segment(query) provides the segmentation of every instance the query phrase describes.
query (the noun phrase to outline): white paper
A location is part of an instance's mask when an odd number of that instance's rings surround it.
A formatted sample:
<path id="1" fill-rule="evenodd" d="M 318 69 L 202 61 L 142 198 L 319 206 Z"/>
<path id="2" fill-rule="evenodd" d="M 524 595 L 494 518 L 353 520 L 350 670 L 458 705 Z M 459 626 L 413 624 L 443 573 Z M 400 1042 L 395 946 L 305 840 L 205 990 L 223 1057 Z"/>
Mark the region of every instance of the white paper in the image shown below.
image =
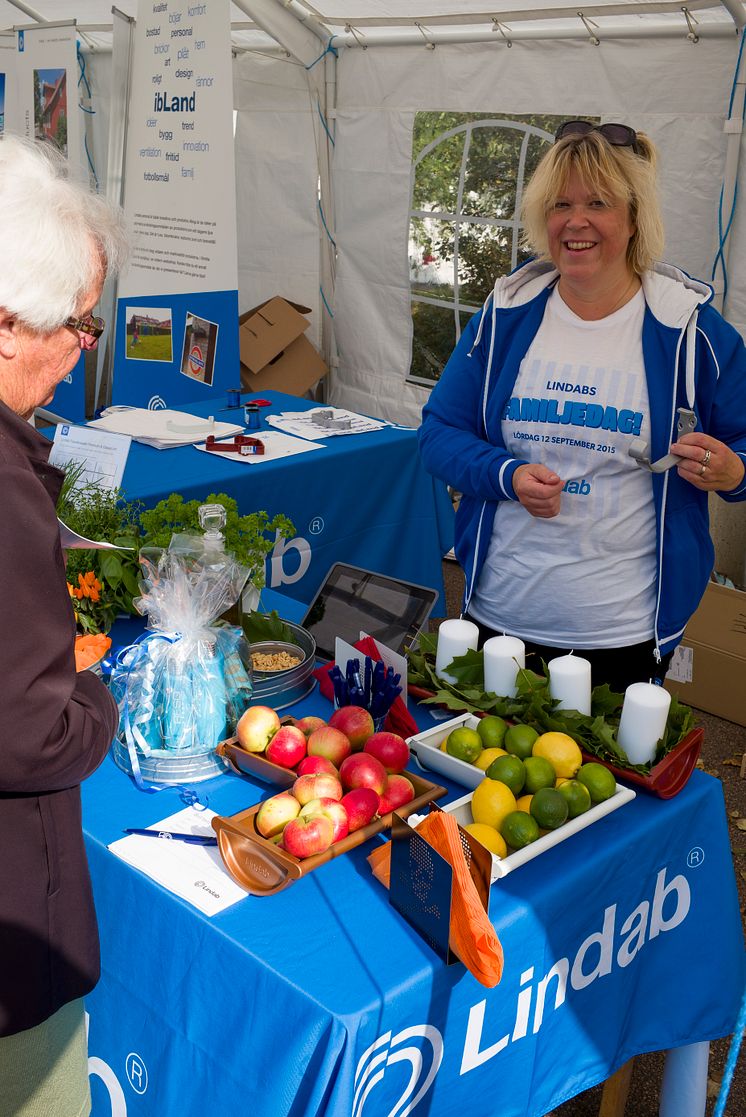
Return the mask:
<path id="1" fill-rule="evenodd" d="M 318 444 L 275 431 L 262 431 L 257 434 L 264 446 L 264 453 L 242 455 L 236 452 L 227 452 L 217 451 L 218 457 L 242 463 L 255 465 L 288 457 L 324 448 Z M 195 445 L 195 449 L 214 455 L 215 451 L 208 451 L 204 443 Z M 232 438 L 217 440 L 221 442 L 232 442 Z"/>
<path id="2" fill-rule="evenodd" d="M 680 683 L 691 683 L 693 678 L 693 660 L 694 652 L 693 648 L 679 644 L 675 650 L 666 675 L 667 678 Z"/>
<path id="3" fill-rule="evenodd" d="M 224 422 L 216 422 L 214 417 L 204 418 L 189 413 L 166 409 L 152 410 L 141 408 L 113 408 L 107 410 L 100 418 L 89 423 L 90 427 L 129 435 L 134 440 L 159 449 L 191 445 L 205 440 L 209 434 L 217 438 L 228 438 L 244 432 L 243 426 Z"/>
<path id="4" fill-rule="evenodd" d="M 102 430 L 93 430 L 88 426 L 58 424 L 55 430 L 54 440 L 49 459 L 49 463 L 62 469 L 74 463 L 85 467 L 73 488 L 80 488 L 89 484 L 97 484 L 111 491 L 120 487 L 132 439 L 128 435 Z"/>
<path id="5" fill-rule="evenodd" d="M 363 433 L 382 429 L 386 424 L 380 421 L 343 409 L 331 407 L 325 407 L 299 412 L 283 412 L 277 415 L 266 416 L 268 424 L 285 432 L 307 440 L 325 440 L 330 437 Z M 343 429 L 335 424 L 347 422 L 351 425 L 347 428 Z M 330 421 L 325 423 L 318 420 L 325 415 L 329 415 Z"/>
<path id="6" fill-rule="evenodd" d="M 247 897 L 247 893 L 230 876 L 224 866 L 217 846 L 194 845 L 176 840 L 163 840 L 137 835 L 128 835 L 109 844 L 107 849 L 198 909 L 208 916 L 215 915 Z M 148 827 L 157 831 L 166 830 L 215 837 L 210 823 L 216 812 L 188 807 Z"/>
<path id="7" fill-rule="evenodd" d="M 120 546 L 109 542 L 92 540 L 82 536 L 66 525 L 62 520 L 58 518 L 59 537 L 63 550 L 77 549 L 114 550 L 132 550 L 135 548 Z"/>

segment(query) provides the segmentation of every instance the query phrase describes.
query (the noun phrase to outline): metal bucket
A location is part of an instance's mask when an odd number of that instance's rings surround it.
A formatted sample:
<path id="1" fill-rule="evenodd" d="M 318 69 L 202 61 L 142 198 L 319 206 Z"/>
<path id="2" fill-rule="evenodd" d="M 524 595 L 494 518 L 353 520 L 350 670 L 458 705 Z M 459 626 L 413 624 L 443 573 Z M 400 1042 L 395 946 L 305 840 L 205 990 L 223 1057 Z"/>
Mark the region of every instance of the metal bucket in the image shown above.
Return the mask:
<path id="1" fill-rule="evenodd" d="M 185 784 L 203 781 L 224 774 L 229 770 L 227 762 L 214 750 L 197 754 L 163 749 L 153 749 L 147 757 L 138 751 L 137 758 L 140 772 L 144 780 L 162 784 Z M 128 747 L 117 736 L 112 743 L 112 755 L 118 767 L 132 776 L 132 767 Z"/>
<path id="2" fill-rule="evenodd" d="M 291 634 L 291 641 L 268 640 L 251 643 L 251 652 L 260 652 L 264 654 L 274 654 L 284 652 L 301 659 L 300 663 L 290 668 L 278 671 L 253 671 L 253 690 L 251 705 L 267 705 L 277 710 L 284 709 L 310 694 L 316 683 L 314 676 L 316 645 L 313 636 L 299 625 L 289 622 L 284 622 Z"/>

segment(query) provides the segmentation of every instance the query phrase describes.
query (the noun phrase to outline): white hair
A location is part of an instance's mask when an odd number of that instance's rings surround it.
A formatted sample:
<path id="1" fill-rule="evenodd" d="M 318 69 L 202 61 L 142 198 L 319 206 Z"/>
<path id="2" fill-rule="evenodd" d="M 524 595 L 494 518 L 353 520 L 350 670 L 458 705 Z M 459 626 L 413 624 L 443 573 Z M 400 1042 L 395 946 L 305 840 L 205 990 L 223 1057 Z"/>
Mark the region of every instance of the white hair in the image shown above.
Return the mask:
<path id="1" fill-rule="evenodd" d="M 61 153 L 49 143 L 33 141 L 5 133 L 0 143 L 0 305 L 34 331 L 50 332 L 60 327 L 69 316 L 80 314 L 82 300 L 97 280 L 118 273 L 128 253 L 121 211 L 90 190 L 87 183 L 75 180 L 72 167 Z"/>

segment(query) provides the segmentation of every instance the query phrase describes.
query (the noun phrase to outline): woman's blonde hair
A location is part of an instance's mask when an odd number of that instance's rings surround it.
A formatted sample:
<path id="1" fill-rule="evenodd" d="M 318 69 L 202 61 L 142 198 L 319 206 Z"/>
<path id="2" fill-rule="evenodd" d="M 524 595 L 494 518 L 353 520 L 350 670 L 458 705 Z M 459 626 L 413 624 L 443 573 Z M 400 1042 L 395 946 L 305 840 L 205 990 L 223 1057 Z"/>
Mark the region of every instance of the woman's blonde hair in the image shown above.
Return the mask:
<path id="1" fill-rule="evenodd" d="M 637 132 L 637 154 L 632 148 L 611 145 L 599 131 L 592 131 L 582 135 L 569 135 L 556 142 L 540 161 L 524 192 L 522 205 L 523 245 L 540 258 L 550 260 L 546 219 L 557 198 L 566 190 L 571 173 L 575 171 L 585 186 L 605 201 L 627 202 L 634 231 L 627 249 L 627 262 L 633 272 L 640 275 L 662 254 L 664 238 L 656 175 L 657 153 L 652 141 L 643 133 Z"/>

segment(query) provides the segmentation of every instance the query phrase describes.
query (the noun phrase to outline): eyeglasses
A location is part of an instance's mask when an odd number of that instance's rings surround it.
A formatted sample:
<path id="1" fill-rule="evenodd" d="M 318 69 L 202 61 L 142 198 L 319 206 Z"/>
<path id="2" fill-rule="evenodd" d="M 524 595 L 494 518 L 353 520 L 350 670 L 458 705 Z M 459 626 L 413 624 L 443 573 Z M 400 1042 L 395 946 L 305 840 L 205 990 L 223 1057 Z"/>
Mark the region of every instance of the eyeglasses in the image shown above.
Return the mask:
<path id="1" fill-rule="evenodd" d="M 629 147 L 638 155 L 637 135 L 634 129 L 626 125 L 618 123 L 606 123 L 598 125 L 584 120 L 570 120 L 560 125 L 555 135 L 555 142 L 567 136 L 583 136 L 595 131 L 599 132 L 612 146 Z"/>
<path id="2" fill-rule="evenodd" d="M 70 317 L 64 322 L 64 326 L 85 334 L 95 339 L 99 339 L 104 332 L 106 323 L 103 318 L 88 315 L 84 318 Z"/>

